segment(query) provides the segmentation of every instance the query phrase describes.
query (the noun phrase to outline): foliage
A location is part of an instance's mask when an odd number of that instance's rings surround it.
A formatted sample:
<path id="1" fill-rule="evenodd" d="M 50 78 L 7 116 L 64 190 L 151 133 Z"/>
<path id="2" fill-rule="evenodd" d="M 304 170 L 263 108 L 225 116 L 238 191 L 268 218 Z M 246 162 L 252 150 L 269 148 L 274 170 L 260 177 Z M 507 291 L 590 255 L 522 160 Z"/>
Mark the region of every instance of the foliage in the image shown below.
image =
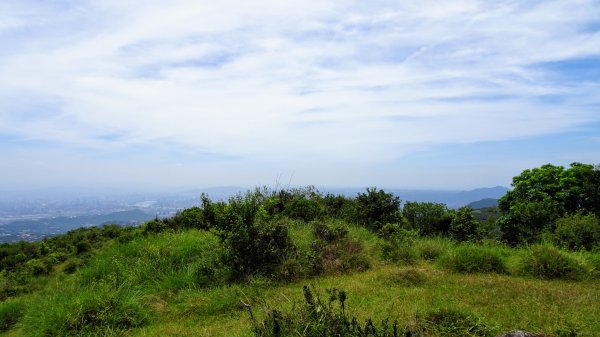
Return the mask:
<path id="1" fill-rule="evenodd" d="M 398 225 L 390 224 L 392 225 L 387 225 L 383 228 L 382 232 L 387 234 L 384 237 L 385 241 L 382 242 L 382 254 L 384 259 L 395 262 L 399 262 L 407 264 L 415 263 L 418 257 L 418 253 L 415 247 L 415 242 L 418 237 L 418 231 L 402 229 Z"/>
<path id="2" fill-rule="evenodd" d="M 579 280 L 586 278 L 589 274 L 583 264 L 576 258 L 567 254 L 552 246 L 546 245 L 536 245 L 531 247 L 526 251 L 519 264 L 519 268 L 518 272 L 523 275 L 527 275 L 543 279 L 556 279 Z"/>
<path id="3" fill-rule="evenodd" d="M 356 208 L 355 221 L 375 232 L 377 232 L 385 225 L 391 223 L 395 223 L 401 220 L 400 204 L 401 202 L 399 198 L 391 193 L 386 193 L 385 191 L 374 188 L 367 188 L 366 193 L 359 193 L 356 198 Z"/>
<path id="4" fill-rule="evenodd" d="M 424 236 L 439 235 L 446 235 L 450 228 L 452 217 L 446 205 L 440 203 L 422 202 L 406 202 L 402 210 L 402 214 L 407 221 L 411 228 L 418 230 L 420 234 Z"/>
<path id="5" fill-rule="evenodd" d="M 463 207 L 454 212 L 453 212 L 449 230 L 448 233 L 450 237 L 458 241 L 470 241 L 478 239 L 480 236 L 479 229 L 480 231 L 480 223 L 475 217 L 470 207 Z"/>
<path id="6" fill-rule="evenodd" d="M 359 242 L 351 239 L 348 235 L 349 232 L 347 227 L 344 223 L 336 221 L 329 221 L 327 222 L 317 222 L 313 223 L 313 231 L 315 239 L 311 245 L 311 267 L 313 275 L 340 273 L 352 271 L 361 271 L 369 268 L 370 264 L 367 258 L 364 254 L 362 244 Z"/>
<path id="7" fill-rule="evenodd" d="M 569 249 L 576 250 L 591 250 L 596 247 L 600 247 L 600 220 L 596 215 L 592 214 L 584 215 L 580 213 L 559 218 L 556 222 L 555 237 L 559 245 L 563 246 Z"/>
<path id="8" fill-rule="evenodd" d="M 268 213 L 262 205 L 263 197 L 260 193 L 247 193 L 244 197 L 240 195 L 230 199 L 228 204 L 224 206 L 217 219 L 217 226 L 220 230 L 219 235 L 226 251 L 224 261 L 232 270 L 232 279 L 240 280 L 250 275 L 260 274 L 270 276 L 289 256 L 295 252 L 295 247 L 289 236 L 288 229 L 284 223 L 276 219 L 270 219 Z"/>
<path id="9" fill-rule="evenodd" d="M 503 238 L 511 244 L 529 243 L 537 241 L 540 233 L 544 230 L 552 231 L 555 220 L 564 215 L 579 212 L 594 212 L 597 216 L 600 209 L 600 192 L 596 192 L 600 187 L 599 168 L 588 164 L 572 163 L 570 168 L 548 164 L 529 170 L 523 171 L 520 175 L 513 178 L 512 187 L 514 188 L 499 200 L 499 207 L 503 214 L 499 220 L 503 233 Z"/>

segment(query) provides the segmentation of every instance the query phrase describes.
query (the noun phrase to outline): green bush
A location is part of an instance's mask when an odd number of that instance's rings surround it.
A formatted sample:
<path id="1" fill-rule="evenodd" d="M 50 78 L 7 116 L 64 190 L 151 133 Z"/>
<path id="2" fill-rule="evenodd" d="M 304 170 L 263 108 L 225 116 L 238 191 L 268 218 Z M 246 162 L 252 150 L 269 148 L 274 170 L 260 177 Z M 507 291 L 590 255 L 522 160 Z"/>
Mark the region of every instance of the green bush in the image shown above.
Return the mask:
<path id="1" fill-rule="evenodd" d="M 347 226 L 343 222 L 335 221 L 329 221 L 327 222 L 322 221 L 318 222 L 313 222 L 313 231 L 315 238 L 322 240 L 326 242 L 333 242 L 342 240 L 347 238 L 349 231 Z"/>
<path id="2" fill-rule="evenodd" d="M 387 193 L 382 190 L 377 190 L 377 188 L 367 188 L 366 193 L 359 193 L 356 198 L 356 208 L 355 221 L 359 224 L 363 225 L 374 232 L 378 232 L 385 225 L 389 223 L 396 223 L 401 219 L 400 206 L 401 202 L 399 198 L 391 193 Z"/>
<path id="3" fill-rule="evenodd" d="M 569 249 L 576 250 L 584 249 L 585 250 L 591 250 L 596 247 L 600 247 L 600 219 L 593 214 L 584 215 L 582 214 L 576 214 L 559 218 L 556 222 L 556 226 L 554 234 L 559 245 Z"/>
<path id="4" fill-rule="evenodd" d="M 587 272 L 585 268 L 579 260 L 552 246 L 546 245 L 536 245 L 531 247 L 527 250 L 519 263 L 518 270 L 518 274 L 531 276 L 543 279 L 559 279 L 578 280 L 583 279 L 587 276 Z"/>
<path id="5" fill-rule="evenodd" d="M 381 244 L 381 249 L 383 258 L 388 261 L 397 262 L 408 264 L 411 264 L 416 262 L 418 258 L 418 252 L 415 247 L 415 243 L 418 237 L 418 232 L 413 230 L 398 229 L 390 230 L 390 226 L 384 227 L 385 231 L 390 233 L 383 238 L 385 239 Z"/>
<path id="6" fill-rule="evenodd" d="M 500 273 L 506 273 L 507 269 L 505 265 L 500 252 L 494 247 L 489 247 L 472 244 L 467 245 L 460 245 L 441 258 L 441 264 L 448 269 L 461 273 L 485 273 L 489 272 Z"/>
<path id="7" fill-rule="evenodd" d="M 453 212 L 449 230 L 449 234 L 452 239 L 459 241 L 470 241 L 478 239 L 480 235 L 479 231 L 480 225 L 479 221 L 474 216 L 470 207 L 463 207 Z"/>
<path id="8" fill-rule="evenodd" d="M 352 239 L 348 236 L 349 232 L 347 227 L 344 223 L 337 221 L 331 221 L 327 222 L 315 222 L 313 228 L 315 239 L 311 245 L 311 274 L 315 275 L 340 273 L 352 271 L 362 271 L 369 268 L 370 264 L 368 259 L 363 252 L 363 248 L 361 243 Z"/>
<path id="9" fill-rule="evenodd" d="M 259 275 L 272 276 L 282 263 L 295 253 L 296 249 L 289 235 L 287 226 L 277 220 L 269 221 L 265 221 L 259 219 L 249 224 L 240 223 L 230 230 L 222 233 L 222 239 L 225 246 L 225 263 L 231 267 L 233 280 L 238 280 L 246 277 L 250 275 Z"/>
<path id="10" fill-rule="evenodd" d="M 437 235 L 447 235 L 449 230 L 452 219 L 451 213 L 445 204 L 426 202 L 406 202 L 402 209 L 402 214 L 411 228 L 419 231 L 420 235 L 426 236 Z"/>
<path id="11" fill-rule="evenodd" d="M 72 274 L 73 273 L 83 265 L 83 261 L 81 259 L 74 257 L 70 257 L 72 258 L 67 259 L 64 264 L 62 269 L 64 273 L 68 274 Z"/>
<path id="12" fill-rule="evenodd" d="M 25 307 L 23 302 L 16 300 L 11 300 L 0 303 L 0 332 L 4 332 L 10 330 L 15 324 L 19 322 L 23 315 L 25 310 Z"/>

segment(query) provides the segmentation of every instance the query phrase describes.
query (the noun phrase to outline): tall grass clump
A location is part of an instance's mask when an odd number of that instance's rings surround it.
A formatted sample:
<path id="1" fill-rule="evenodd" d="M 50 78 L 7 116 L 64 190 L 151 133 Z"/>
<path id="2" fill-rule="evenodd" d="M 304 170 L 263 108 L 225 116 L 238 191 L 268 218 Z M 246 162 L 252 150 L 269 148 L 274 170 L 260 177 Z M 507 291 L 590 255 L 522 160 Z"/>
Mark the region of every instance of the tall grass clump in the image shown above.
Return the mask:
<path id="1" fill-rule="evenodd" d="M 450 250 L 454 243 L 449 239 L 441 237 L 429 237 L 427 238 L 421 238 L 415 242 L 415 246 L 419 256 L 423 259 L 427 261 L 432 261 L 436 260 Z"/>
<path id="2" fill-rule="evenodd" d="M 27 336 L 37 337 L 58 336 L 83 336 L 118 335 L 125 330 L 142 326 L 148 323 L 152 315 L 148 307 L 143 301 L 140 293 L 127 288 L 115 289 L 111 286 L 104 284 L 98 284 L 90 287 L 79 288 L 75 285 L 71 285 L 76 289 L 66 292 L 56 289 L 52 295 L 46 294 L 41 294 L 31 303 L 23 322 L 24 332 Z"/>
<path id="3" fill-rule="evenodd" d="M 518 265 L 518 274 L 543 279 L 555 279 L 580 280 L 587 277 L 588 273 L 584 265 L 578 259 L 555 247 L 547 245 L 533 245 L 524 252 Z"/>
<path id="4" fill-rule="evenodd" d="M 464 244 L 456 247 L 443 256 L 440 261 L 443 266 L 453 271 L 461 273 L 489 273 L 489 272 L 502 274 L 507 273 L 507 269 L 503 259 L 501 251 L 498 247 L 490 246 L 484 246 L 473 244 Z"/>
<path id="5" fill-rule="evenodd" d="M 415 268 L 410 268 L 406 269 L 401 269 L 393 272 L 385 276 L 384 281 L 385 283 L 393 285 L 399 285 L 407 287 L 417 286 L 421 286 L 427 282 L 429 278 L 427 274 L 423 271 Z"/>
<path id="6" fill-rule="evenodd" d="M 0 303 L 0 332 L 4 332 L 9 330 L 16 324 L 20 321 L 25 311 L 25 303 L 20 300 L 7 300 L 7 301 Z"/>
<path id="7" fill-rule="evenodd" d="M 491 328 L 480 318 L 471 312 L 463 310 L 450 308 L 440 308 L 424 313 L 417 314 L 414 322 L 405 329 L 405 336 L 428 336 L 451 337 L 489 337 L 493 336 Z"/>
<path id="8" fill-rule="evenodd" d="M 128 243 L 111 246 L 99 253 L 77 274 L 78 282 L 84 285 L 91 285 L 95 283 L 112 283 L 116 288 L 124 285 L 152 293 L 171 292 L 186 289 L 196 289 L 224 283 L 229 276 L 229 269 L 221 263 L 223 248 L 216 236 L 206 231 L 191 230 L 186 232 L 167 232 L 159 234 L 151 234 L 144 237 L 139 237 Z"/>

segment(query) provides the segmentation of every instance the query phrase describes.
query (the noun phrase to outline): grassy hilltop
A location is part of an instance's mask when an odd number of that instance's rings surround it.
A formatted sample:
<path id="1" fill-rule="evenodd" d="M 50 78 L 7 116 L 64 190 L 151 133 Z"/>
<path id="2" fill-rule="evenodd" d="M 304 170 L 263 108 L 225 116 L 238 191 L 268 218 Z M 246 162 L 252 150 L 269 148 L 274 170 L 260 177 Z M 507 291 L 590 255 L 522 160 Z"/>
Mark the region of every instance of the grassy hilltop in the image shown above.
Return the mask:
<path id="1" fill-rule="evenodd" d="M 600 329 L 600 225 L 591 184 L 597 179 L 598 169 L 575 166 L 560 170 L 552 189 L 542 189 L 553 182 L 547 179 L 529 179 L 556 167 L 545 166 L 514 178 L 513 189 L 500 202 L 500 219 L 478 220 L 469 208 L 451 210 L 438 203 L 401 203 L 398 197 L 373 188 L 353 198 L 321 194 L 310 188 L 277 191 L 257 190 L 217 203 L 203 195 L 200 205 L 167 219 L 156 219 L 136 228 L 106 227 L 81 229 L 39 242 L 0 245 L 0 332 L 7 336 L 493 336 L 518 328 L 547 336 L 597 336 Z M 577 176 L 587 180 L 578 185 Z"/>

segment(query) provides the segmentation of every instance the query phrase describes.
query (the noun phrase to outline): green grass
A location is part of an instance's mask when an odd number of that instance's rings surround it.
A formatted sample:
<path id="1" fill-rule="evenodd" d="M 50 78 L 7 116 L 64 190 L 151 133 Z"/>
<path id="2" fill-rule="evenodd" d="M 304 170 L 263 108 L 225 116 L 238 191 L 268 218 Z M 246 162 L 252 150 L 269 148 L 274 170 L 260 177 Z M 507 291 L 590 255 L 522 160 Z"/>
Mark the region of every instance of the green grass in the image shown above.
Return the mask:
<path id="1" fill-rule="evenodd" d="M 336 288 L 348 292 L 346 305 L 361 322 L 371 317 L 376 323 L 386 317 L 408 325 L 435 320 L 431 313 L 443 311 L 449 316 L 454 313 L 468 320 L 481 320 L 494 336 L 502 332 L 519 329 L 550 334 L 576 327 L 579 337 L 595 337 L 600 328 L 597 315 L 600 310 L 600 252 L 569 253 L 553 248 L 544 248 L 542 256 L 551 256 L 554 264 L 545 265 L 544 270 L 572 271 L 555 257 L 566 257 L 566 261 L 577 263 L 577 277 L 547 277 L 543 274 L 523 271 L 533 256 L 539 256 L 538 247 L 515 249 L 496 244 L 457 244 L 442 238 L 422 238 L 414 241 L 411 246 L 417 253 L 415 262 L 409 267 L 387 262 L 381 256 L 382 239 L 363 228 L 348 225 L 348 239 L 361 244 L 361 253 L 369 262 L 370 270 L 312 277 L 303 271 L 308 267 L 314 235 L 311 225 L 298 221 L 289 221 L 291 239 L 297 248 L 299 277 L 287 282 L 253 276 L 242 283 L 228 284 L 228 270 L 219 262 L 223 252 L 217 237 L 211 233 L 193 230 L 179 233 L 165 233 L 138 237 L 127 243 L 113 243 L 100 250 L 85 264 L 71 274 L 59 274 L 40 278 L 39 291 L 0 303 L 0 325 L 8 336 L 252 336 L 252 324 L 245 304 L 250 305 L 258 319 L 264 319 L 272 308 L 290 311 L 302 300 L 302 285 L 311 285 L 324 294 L 325 289 Z"/>

